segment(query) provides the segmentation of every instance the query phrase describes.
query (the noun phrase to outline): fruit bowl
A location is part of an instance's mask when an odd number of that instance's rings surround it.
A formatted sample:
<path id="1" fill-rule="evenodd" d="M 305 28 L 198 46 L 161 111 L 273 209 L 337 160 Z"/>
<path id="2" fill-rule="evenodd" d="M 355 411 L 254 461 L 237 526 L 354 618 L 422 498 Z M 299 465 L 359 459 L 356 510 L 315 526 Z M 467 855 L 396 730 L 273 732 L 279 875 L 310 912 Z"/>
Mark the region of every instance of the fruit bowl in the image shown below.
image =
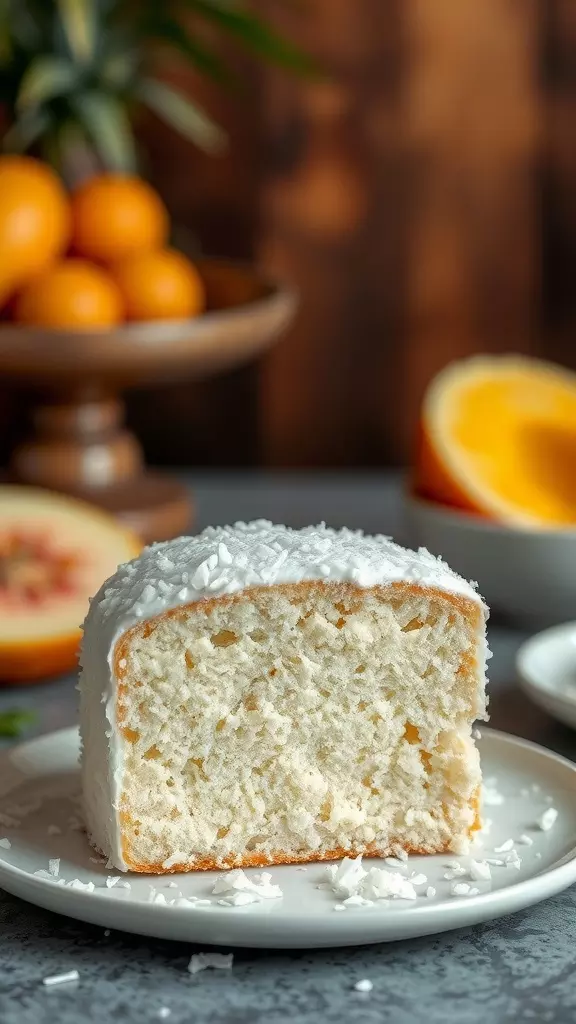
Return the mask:
<path id="1" fill-rule="evenodd" d="M 191 320 L 136 323 L 104 331 L 51 331 L 27 328 L 7 322 L 0 325 L 0 374 L 4 380 L 32 390 L 37 398 L 32 410 L 33 436 L 16 447 L 9 466 L 12 480 L 67 492 L 95 503 L 119 516 L 147 542 L 176 536 L 190 528 L 191 500 L 184 487 L 170 477 L 145 470 L 138 440 L 123 427 L 123 405 L 117 394 L 129 387 L 197 379 L 232 368 L 257 356 L 272 344 L 293 317 L 297 298 L 290 288 L 266 277 L 255 269 L 223 261 L 202 260 L 197 265 L 206 290 L 207 312 Z"/>
<path id="2" fill-rule="evenodd" d="M 441 555 L 451 567 L 468 579 L 477 580 L 482 595 L 493 610 L 530 627 L 550 625 L 576 618 L 576 529 L 542 529 L 509 527 L 473 514 L 435 503 L 407 491 L 405 500 L 409 531 L 409 542 L 413 545 L 423 545 L 436 555 Z"/>

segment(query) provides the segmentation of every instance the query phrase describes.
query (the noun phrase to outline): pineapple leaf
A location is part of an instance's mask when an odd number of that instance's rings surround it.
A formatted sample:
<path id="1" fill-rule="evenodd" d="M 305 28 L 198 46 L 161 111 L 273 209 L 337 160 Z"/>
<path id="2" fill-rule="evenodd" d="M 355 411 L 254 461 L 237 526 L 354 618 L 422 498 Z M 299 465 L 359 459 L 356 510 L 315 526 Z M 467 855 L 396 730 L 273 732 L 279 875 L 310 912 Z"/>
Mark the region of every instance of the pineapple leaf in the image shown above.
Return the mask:
<path id="1" fill-rule="evenodd" d="M 235 76 L 213 52 L 196 38 L 189 35 L 181 25 L 171 18 L 153 18 L 146 26 L 146 30 L 154 39 L 175 49 L 202 72 L 217 82 L 230 84 L 235 80 Z"/>
<path id="2" fill-rule="evenodd" d="M 265 21 L 248 11 L 239 7 L 233 0 L 185 0 L 186 6 L 202 17 L 214 23 L 260 57 L 303 75 L 318 75 L 318 68 L 312 58 L 272 29 Z"/>
<path id="3" fill-rule="evenodd" d="M 91 140 L 104 165 L 108 168 L 124 172 L 134 172 L 137 163 L 134 139 L 131 126 L 123 103 L 112 95 L 95 91 L 90 91 L 71 97 L 70 103 L 87 135 Z"/>
<path id="4" fill-rule="evenodd" d="M 46 110 L 34 109 L 26 112 L 14 121 L 4 134 L 2 142 L 3 149 L 8 152 L 24 152 L 40 139 L 48 131 L 51 121 L 50 114 Z"/>
<path id="5" fill-rule="evenodd" d="M 74 64 L 66 59 L 48 55 L 41 55 L 31 61 L 21 81 L 16 101 L 17 110 L 22 111 L 39 105 L 55 97 L 72 91 L 78 79 L 78 69 Z"/>
<path id="6" fill-rule="evenodd" d="M 141 80 L 136 89 L 137 96 L 143 103 L 179 132 L 207 151 L 214 153 L 221 152 L 226 146 L 226 135 L 206 113 L 206 112 L 177 89 L 161 81 L 148 77 Z"/>
<path id="7" fill-rule="evenodd" d="M 56 0 L 58 11 L 65 36 L 71 53 L 78 62 L 85 64 L 91 59 L 94 53 L 96 30 L 96 0 Z"/>

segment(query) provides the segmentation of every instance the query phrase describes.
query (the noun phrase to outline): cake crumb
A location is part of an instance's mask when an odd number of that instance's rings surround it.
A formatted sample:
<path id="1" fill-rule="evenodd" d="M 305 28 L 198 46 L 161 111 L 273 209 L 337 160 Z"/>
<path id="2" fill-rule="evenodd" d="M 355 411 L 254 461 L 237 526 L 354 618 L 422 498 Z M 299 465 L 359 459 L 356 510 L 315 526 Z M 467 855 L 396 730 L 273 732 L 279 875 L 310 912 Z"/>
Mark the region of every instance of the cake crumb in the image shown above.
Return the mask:
<path id="1" fill-rule="evenodd" d="M 369 979 L 363 979 L 358 981 L 354 985 L 354 989 L 359 992 L 366 993 L 370 993 L 373 989 L 373 982 Z"/>

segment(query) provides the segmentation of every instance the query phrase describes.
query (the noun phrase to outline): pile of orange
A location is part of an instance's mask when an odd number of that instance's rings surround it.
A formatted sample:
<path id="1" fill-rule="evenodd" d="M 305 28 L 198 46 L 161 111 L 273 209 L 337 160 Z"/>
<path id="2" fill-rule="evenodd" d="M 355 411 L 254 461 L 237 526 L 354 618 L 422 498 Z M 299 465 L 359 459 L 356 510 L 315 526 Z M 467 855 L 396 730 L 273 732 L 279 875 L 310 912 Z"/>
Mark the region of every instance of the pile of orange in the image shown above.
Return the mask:
<path id="1" fill-rule="evenodd" d="M 204 290 L 198 271 L 185 255 L 167 246 L 170 218 L 162 199 L 152 187 L 139 177 L 107 173 L 96 176 L 68 194 L 57 175 L 48 165 L 28 157 L 2 156 L 0 160 L 0 310 L 16 322 L 30 326 L 69 329 L 107 329 L 125 321 L 183 319 L 200 314 L 204 306 Z"/>
<path id="2" fill-rule="evenodd" d="M 423 402 L 415 470 L 415 488 L 418 494 L 432 501 L 470 512 L 514 527 L 559 528 L 576 525 L 576 375 L 560 367 L 535 359 L 518 356 L 481 356 L 455 363 L 443 370 L 430 384 Z"/>

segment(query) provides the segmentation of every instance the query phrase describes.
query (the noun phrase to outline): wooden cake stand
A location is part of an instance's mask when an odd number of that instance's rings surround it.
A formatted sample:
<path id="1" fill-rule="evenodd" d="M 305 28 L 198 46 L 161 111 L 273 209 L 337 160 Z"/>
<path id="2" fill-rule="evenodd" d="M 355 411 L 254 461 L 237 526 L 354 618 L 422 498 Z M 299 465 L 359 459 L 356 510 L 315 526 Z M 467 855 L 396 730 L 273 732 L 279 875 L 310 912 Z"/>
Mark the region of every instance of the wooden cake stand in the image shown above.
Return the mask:
<path id="1" fill-rule="evenodd" d="M 207 312 L 193 320 L 140 323 L 100 332 L 46 331 L 7 323 L 0 325 L 0 378 L 26 388 L 33 394 L 32 423 L 33 435 L 15 448 L 8 471 L 13 480 L 77 495 L 114 513 L 148 541 L 172 538 L 189 530 L 192 519 L 191 497 L 180 483 L 169 476 L 146 470 L 139 441 L 123 426 L 124 406 L 118 394 L 130 387 L 197 379 L 226 370 L 251 359 L 271 345 L 293 316 L 297 299 L 290 289 L 265 278 L 254 269 L 208 259 L 199 263 L 207 294 Z"/>

